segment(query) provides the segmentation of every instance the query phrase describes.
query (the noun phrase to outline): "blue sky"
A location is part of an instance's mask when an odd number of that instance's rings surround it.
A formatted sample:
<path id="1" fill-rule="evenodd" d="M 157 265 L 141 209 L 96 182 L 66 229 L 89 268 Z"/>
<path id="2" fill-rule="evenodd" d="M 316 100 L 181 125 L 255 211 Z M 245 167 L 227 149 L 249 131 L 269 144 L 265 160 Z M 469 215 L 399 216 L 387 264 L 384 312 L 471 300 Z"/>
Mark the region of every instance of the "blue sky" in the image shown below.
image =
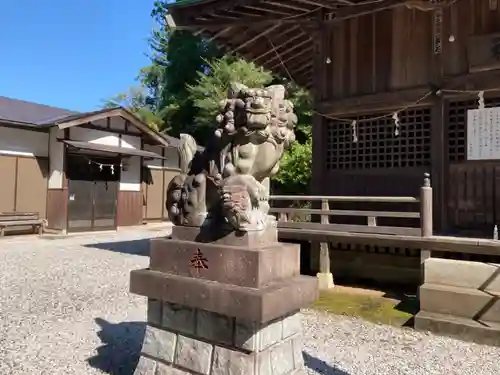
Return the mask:
<path id="1" fill-rule="evenodd" d="M 134 85 L 138 70 L 150 62 L 145 54 L 149 52 L 147 40 L 153 26 L 153 22 L 150 16 L 154 0 L 86 0 L 82 1 L 66 0 L 26 0 L 22 1 L 0 0 L 0 95 L 80 111 L 88 111 L 99 108 L 103 99 L 127 90 L 129 86 Z"/>

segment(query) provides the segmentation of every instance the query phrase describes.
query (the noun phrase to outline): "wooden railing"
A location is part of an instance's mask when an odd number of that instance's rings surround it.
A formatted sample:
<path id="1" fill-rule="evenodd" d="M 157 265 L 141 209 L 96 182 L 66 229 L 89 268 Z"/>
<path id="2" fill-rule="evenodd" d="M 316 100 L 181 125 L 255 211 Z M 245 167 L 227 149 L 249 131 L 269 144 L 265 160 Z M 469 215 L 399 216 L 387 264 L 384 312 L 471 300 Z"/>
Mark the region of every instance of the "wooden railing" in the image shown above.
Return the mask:
<path id="1" fill-rule="evenodd" d="M 272 202 L 270 213 L 277 215 L 279 235 L 280 239 L 308 241 L 319 246 L 319 273 L 330 273 L 330 266 L 329 243 L 338 242 L 377 246 L 420 249 L 421 264 L 431 256 L 431 251 L 477 254 L 500 256 L 500 241 L 465 238 L 438 236 L 433 236 L 432 190 L 429 174 L 426 173 L 419 197 L 370 197 L 348 196 L 286 196 L 276 195 L 269 197 Z M 384 210 L 344 209 L 331 208 L 334 205 L 347 202 L 370 205 L 384 204 Z M 332 222 L 331 217 L 354 218 L 366 217 L 366 224 L 348 224 Z M 386 208 L 396 204 L 405 205 L 406 210 L 391 211 Z M 379 225 L 385 219 L 397 220 L 397 225 Z M 402 226 L 403 221 L 410 220 L 419 223 L 412 226 Z M 319 205 L 321 201 L 321 208 L 311 208 L 311 203 Z M 311 220 L 316 215 L 321 219 Z M 283 202 L 289 203 L 284 206 Z"/>
<path id="2" fill-rule="evenodd" d="M 321 201 L 321 209 L 299 208 L 293 207 L 271 208 L 269 212 L 279 214 L 278 220 L 280 229 L 281 228 L 324 230 L 359 233 L 365 233 L 413 235 L 421 235 L 422 228 L 397 226 L 382 226 L 378 225 L 378 218 L 418 219 L 422 218 L 420 212 L 373 211 L 363 210 L 330 209 L 331 202 L 396 203 L 419 203 L 418 198 L 406 197 L 351 197 L 329 196 L 272 196 L 271 199 L 285 201 Z M 353 217 L 366 217 L 366 225 L 330 223 L 330 216 Z M 305 221 L 297 221 L 292 218 L 308 216 L 310 215 L 321 215 L 321 223 L 317 223 Z"/>

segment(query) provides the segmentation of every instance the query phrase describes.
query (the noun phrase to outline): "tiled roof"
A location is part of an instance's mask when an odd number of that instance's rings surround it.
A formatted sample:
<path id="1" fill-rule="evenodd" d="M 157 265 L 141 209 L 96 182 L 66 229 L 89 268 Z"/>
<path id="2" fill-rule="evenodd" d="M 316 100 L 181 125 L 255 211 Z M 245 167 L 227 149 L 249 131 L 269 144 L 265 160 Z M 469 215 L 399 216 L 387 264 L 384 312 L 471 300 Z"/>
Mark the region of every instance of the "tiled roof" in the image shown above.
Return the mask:
<path id="1" fill-rule="evenodd" d="M 120 108 L 108 108 L 86 113 L 82 113 L 30 102 L 6 97 L 0 95 L 0 121 L 17 123 L 24 126 L 45 126 L 57 124 L 63 122 L 72 120 L 102 112 Z M 163 132 L 159 133 L 154 132 L 168 142 L 171 147 L 177 147 L 179 143 L 179 139 L 171 136 Z M 198 146 L 198 150 L 203 150 L 203 147 Z"/>
<path id="2" fill-rule="evenodd" d="M 59 119 L 72 115 L 77 114 L 78 112 L 49 106 L 6 97 L 0 95 L 0 120 L 30 124 L 39 125 L 54 122 Z"/>

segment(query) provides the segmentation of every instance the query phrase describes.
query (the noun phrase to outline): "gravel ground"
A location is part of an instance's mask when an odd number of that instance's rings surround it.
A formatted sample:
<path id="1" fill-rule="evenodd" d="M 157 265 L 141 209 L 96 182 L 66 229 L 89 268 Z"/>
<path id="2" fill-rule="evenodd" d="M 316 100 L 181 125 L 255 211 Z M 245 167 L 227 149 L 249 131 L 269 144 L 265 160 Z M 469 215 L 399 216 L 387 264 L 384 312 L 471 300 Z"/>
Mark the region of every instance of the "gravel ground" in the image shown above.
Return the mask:
<path id="1" fill-rule="evenodd" d="M 145 299 L 128 293 L 129 271 L 147 266 L 147 238 L 166 234 L 154 228 L 141 228 L 113 234 L 105 234 L 57 239 L 40 239 L 30 236 L 1 239 L 0 247 L 0 375 L 26 375 L 35 374 L 66 375 L 103 374 L 132 375 L 144 334 Z M 304 311 L 305 340 L 304 345 L 306 363 L 310 374 L 348 375 L 455 375 L 487 375 L 500 374 L 500 348 L 481 346 L 403 329 L 370 324 L 359 320 L 310 311 Z"/>

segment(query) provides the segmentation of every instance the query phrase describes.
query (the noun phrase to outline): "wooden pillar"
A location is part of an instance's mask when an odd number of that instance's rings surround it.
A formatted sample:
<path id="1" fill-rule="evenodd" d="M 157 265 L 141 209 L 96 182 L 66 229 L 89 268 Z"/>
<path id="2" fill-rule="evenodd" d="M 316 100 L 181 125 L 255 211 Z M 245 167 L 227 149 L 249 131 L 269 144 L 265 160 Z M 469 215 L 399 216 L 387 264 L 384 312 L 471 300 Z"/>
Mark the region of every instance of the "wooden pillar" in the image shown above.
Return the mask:
<path id="1" fill-rule="evenodd" d="M 431 237 L 433 234 L 433 190 L 431 186 L 430 175 L 426 172 L 424 179 L 424 183 L 420 190 L 420 210 L 421 232 L 421 237 Z M 425 266 L 425 261 L 431 257 L 431 249 L 421 249 L 420 259 L 421 275 L 421 284 L 423 284 L 425 279 L 425 272 L 424 264 Z"/>
<path id="2" fill-rule="evenodd" d="M 447 126 L 446 117 L 444 113 L 444 101 L 441 95 L 435 95 L 433 99 L 433 105 L 431 111 L 431 168 L 430 172 L 433 178 L 433 201 L 435 208 L 433 212 L 435 229 L 439 232 L 445 231 L 447 224 L 447 181 L 449 177 L 448 168 L 448 153 Z M 445 20 L 442 9 L 437 9 L 432 13 L 433 25 L 433 45 L 431 67 L 431 80 L 437 89 L 443 86 L 443 54 L 448 52 L 449 45 L 442 41 L 448 33 L 449 26 Z"/>
<path id="3" fill-rule="evenodd" d="M 69 184 L 67 172 L 68 172 L 68 147 L 64 143 L 63 150 L 63 160 L 62 169 L 63 187 L 62 194 L 61 198 L 62 200 L 60 208 L 62 212 L 61 214 L 62 222 L 62 231 L 65 235 L 68 230 L 68 222 L 69 218 L 68 216 L 69 206 Z M 70 128 L 64 128 L 64 139 L 69 141 L 70 137 Z"/>
<path id="4" fill-rule="evenodd" d="M 445 130 L 446 124 L 444 117 L 444 100 L 440 97 L 435 97 L 431 114 L 432 118 L 431 133 L 431 173 L 433 177 L 433 184 L 434 192 L 433 196 L 434 204 L 436 208 L 433 212 L 435 229 L 439 232 L 443 233 L 446 229 L 447 225 L 447 196 L 446 192 L 448 188 L 447 182 L 449 177 L 448 168 L 448 158 L 447 135 Z"/>
<path id="5" fill-rule="evenodd" d="M 325 158 L 326 138 L 323 136 L 325 132 L 324 130 L 325 122 L 323 117 L 319 114 L 318 105 L 324 97 L 325 76 L 324 51 L 324 33 L 326 32 L 319 28 L 310 30 L 314 41 L 313 76 L 313 90 L 311 90 L 314 96 L 313 106 L 316 111 L 313 115 L 312 122 L 312 176 L 311 181 L 312 185 L 310 190 L 313 195 L 320 195 L 327 194 L 323 189 L 325 182 L 325 170 L 326 166 L 324 162 Z"/>
<path id="6" fill-rule="evenodd" d="M 319 248 L 320 246 L 319 269 L 319 273 L 317 274 L 319 285 L 320 290 L 326 290 L 331 288 L 334 286 L 333 277 L 331 270 L 331 263 L 329 249 L 329 243 L 325 242 L 321 242 Z M 326 199 L 322 199 L 321 210 L 324 212 L 329 211 L 329 201 Z M 328 213 L 321 213 L 321 224 L 329 224 L 329 217 Z"/>
<path id="7" fill-rule="evenodd" d="M 314 45 L 313 68 L 313 90 L 311 90 L 314 96 L 313 106 L 316 111 L 313 115 L 312 122 L 312 174 L 310 191 L 312 195 L 327 195 L 328 191 L 325 188 L 327 180 L 325 178 L 326 174 L 325 153 L 327 138 L 324 136 L 325 132 L 325 119 L 320 115 L 319 104 L 325 97 L 325 91 L 326 79 L 324 58 L 325 42 L 325 33 L 328 31 L 320 27 L 309 28 Z M 312 272 L 317 272 L 322 273 L 320 263 L 321 245 L 317 242 L 312 242 L 310 254 L 310 267 Z M 319 202 L 313 200 L 312 208 L 319 209 Z M 313 215 L 311 219 L 316 223 L 320 220 L 319 215 Z M 321 11 L 318 16 L 321 20 L 324 17 Z"/>

